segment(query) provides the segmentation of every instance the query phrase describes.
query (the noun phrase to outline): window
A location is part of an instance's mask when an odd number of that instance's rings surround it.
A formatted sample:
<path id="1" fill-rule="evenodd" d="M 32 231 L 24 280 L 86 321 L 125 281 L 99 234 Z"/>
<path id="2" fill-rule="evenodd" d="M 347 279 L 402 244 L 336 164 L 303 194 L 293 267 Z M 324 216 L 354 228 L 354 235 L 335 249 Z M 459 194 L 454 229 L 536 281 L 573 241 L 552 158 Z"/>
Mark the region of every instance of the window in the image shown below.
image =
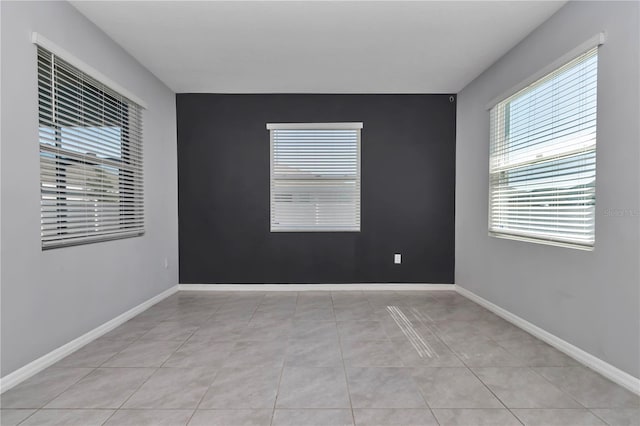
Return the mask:
<path id="1" fill-rule="evenodd" d="M 360 231 L 360 136 L 362 123 L 283 123 L 266 125 L 270 131 L 271 171 L 271 232 L 296 231 Z"/>
<path id="2" fill-rule="evenodd" d="M 44 48 L 38 46 L 38 61 L 39 140 L 41 173 L 41 240 L 43 249 L 135 236 L 144 234 L 142 171 L 142 107 L 104 85 Z"/>
<path id="3" fill-rule="evenodd" d="M 586 248 L 594 246 L 596 147 L 597 74 L 598 48 L 595 47 L 553 71 L 517 93 L 494 106 L 490 112 L 491 127 L 490 156 L 490 197 L 489 228 L 492 235 Z"/>

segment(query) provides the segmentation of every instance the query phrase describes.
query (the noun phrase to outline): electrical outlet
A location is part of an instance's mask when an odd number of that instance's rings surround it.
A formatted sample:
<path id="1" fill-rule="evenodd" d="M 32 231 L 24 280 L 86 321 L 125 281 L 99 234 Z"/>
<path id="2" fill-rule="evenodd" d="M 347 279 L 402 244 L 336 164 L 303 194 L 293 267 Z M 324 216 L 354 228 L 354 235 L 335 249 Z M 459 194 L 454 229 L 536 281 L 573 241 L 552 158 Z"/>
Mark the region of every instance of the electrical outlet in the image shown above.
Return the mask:
<path id="1" fill-rule="evenodd" d="M 168 269 L 169 265 L 168 258 L 165 257 L 164 262 L 164 268 L 167 269 Z"/>
<path id="2" fill-rule="evenodd" d="M 394 253 L 394 264 L 401 264 L 401 254 L 396 253 L 395 255 Z"/>

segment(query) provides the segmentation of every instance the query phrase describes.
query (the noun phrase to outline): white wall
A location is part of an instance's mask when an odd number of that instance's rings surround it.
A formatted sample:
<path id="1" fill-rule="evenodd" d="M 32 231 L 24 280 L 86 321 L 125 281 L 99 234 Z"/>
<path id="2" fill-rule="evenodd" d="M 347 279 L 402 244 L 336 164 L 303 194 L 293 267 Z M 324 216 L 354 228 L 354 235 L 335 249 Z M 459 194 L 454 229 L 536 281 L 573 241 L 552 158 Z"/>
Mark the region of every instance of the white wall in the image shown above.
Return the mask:
<path id="1" fill-rule="evenodd" d="M 4 376 L 172 286 L 177 284 L 177 183 L 175 94 L 66 2 L 11 2 L 1 1 L 1 151 L 1 340 L 1 375 Z M 40 33 L 143 99 L 149 105 L 144 114 L 144 163 L 146 234 L 141 237 L 45 251 L 41 251 L 39 206 L 40 198 L 37 98 L 36 47 L 29 41 L 33 30 Z M 164 268 L 164 258 L 169 260 L 169 269 Z"/>
<path id="2" fill-rule="evenodd" d="M 457 139 L 456 236 L 456 283 L 636 377 L 640 377 L 640 208 L 639 204 L 640 186 L 640 93 L 639 55 L 640 2 L 570 2 L 485 72 L 461 91 L 458 97 Z M 489 115 L 484 106 L 494 98 L 604 29 L 609 37 L 599 51 L 597 168 L 596 187 L 596 244 L 593 252 L 488 237 L 488 189 Z M 609 209 L 627 209 L 620 217 L 606 214 Z"/>

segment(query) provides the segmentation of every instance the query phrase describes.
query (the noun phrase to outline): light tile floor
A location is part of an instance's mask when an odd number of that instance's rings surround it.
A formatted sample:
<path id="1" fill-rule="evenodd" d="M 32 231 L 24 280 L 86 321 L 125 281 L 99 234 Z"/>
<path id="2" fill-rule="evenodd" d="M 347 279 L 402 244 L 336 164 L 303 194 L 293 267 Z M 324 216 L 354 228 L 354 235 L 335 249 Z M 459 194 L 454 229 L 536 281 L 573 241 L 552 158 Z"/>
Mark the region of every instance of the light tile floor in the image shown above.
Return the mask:
<path id="1" fill-rule="evenodd" d="M 577 363 L 570 358 L 454 292 L 279 292 L 267 293 L 179 292 L 2 395 L 1 425 L 11 425 L 271 425 L 409 425 L 640 425 L 640 398 Z"/>

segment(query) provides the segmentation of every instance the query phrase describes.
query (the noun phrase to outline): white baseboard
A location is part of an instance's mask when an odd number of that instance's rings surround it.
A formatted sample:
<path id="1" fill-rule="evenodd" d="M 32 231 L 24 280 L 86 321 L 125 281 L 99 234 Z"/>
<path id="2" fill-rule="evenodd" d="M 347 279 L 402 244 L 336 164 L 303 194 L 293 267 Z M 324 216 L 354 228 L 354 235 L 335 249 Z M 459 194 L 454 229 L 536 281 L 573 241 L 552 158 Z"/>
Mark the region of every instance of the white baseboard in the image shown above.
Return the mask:
<path id="1" fill-rule="evenodd" d="M 441 290 L 455 291 L 455 284 L 391 283 L 355 283 L 351 284 L 178 284 L 179 291 L 277 291 L 295 291 L 299 292 L 310 291 L 407 291 Z"/>
<path id="2" fill-rule="evenodd" d="M 624 387 L 634 393 L 640 395 L 640 379 L 629 374 L 560 338 L 495 304 L 462 287 L 456 285 L 455 287 L 457 292 L 513 324 L 552 346 L 581 363 L 614 382 Z"/>
<path id="3" fill-rule="evenodd" d="M 0 394 L 6 391 L 57 362 L 63 358 L 120 325 L 164 299 L 178 291 L 178 286 L 176 285 L 153 297 L 94 329 L 20 368 L 0 379 Z"/>

